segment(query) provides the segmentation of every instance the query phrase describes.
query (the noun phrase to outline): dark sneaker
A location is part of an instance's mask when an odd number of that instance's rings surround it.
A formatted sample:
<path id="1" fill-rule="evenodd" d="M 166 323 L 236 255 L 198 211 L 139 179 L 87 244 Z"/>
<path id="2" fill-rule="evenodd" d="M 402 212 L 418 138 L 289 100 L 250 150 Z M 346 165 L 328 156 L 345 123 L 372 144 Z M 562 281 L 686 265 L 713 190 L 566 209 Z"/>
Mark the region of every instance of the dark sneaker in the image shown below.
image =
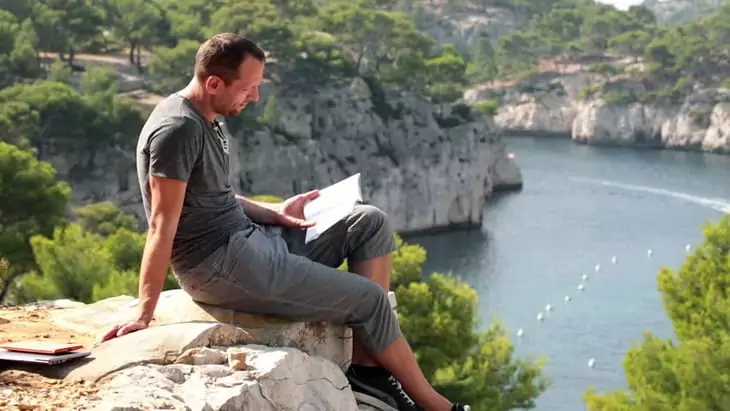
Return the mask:
<path id="1" fill-rule="evenodd" d="M 422 407 L 418 406 L 403 390 L 400 383 L 389 373 L 385 369 L 372 367 L 378 374 L 368 375 L 358 374 L 355 368 L 351 367 L 347 370 L 346 375 L 350 383 L 358 401 L 386 411 L 425 411 Z M 369 401 L 378 400 L 378 405 Z"/>
<path id="2" fill-rule="evenodd" d="M 452 407 L 452 411 L 471 411 L 471 409 L 469 405 L 456 404 Z"/>

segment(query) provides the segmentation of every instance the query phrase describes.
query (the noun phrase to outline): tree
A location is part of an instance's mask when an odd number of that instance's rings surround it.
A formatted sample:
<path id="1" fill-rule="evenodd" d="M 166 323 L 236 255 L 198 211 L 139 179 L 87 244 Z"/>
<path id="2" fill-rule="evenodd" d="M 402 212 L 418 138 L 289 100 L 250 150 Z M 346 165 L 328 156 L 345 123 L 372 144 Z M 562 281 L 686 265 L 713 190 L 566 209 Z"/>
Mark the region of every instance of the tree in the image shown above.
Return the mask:
<path id="1" fill-rule="evenodd" d="M 686 259 L 677 271 L 663 267 L 658 276 L 658 285 L 663 297 L 665 309 L 674 327 L 678 341 L 663 340 L 649 333 L 645 333 L 643 343 L 632 348 L 625 357 L 624 364 L 629 390 L 618 390 L 601 395 L 592 389 L 587 392 L 585 398 L 590 411 L 613 410 L 652 410 L 661 411 L 718 410 L 726 408 L 730 392 L 728 381 L 728 370 L 730 366 L 730 256 L 730 217 L 724 216 L 719 221 L 707 223 L 704 227 L 704 240 Z"/>
<path id="2" fill-rule="evenodd" d="M 36 235 L 31 238 L 32 250 L 38 269 L 22 277 L 17 294 L 17 299 L 22 302 L 43 299 L 67 298 L 88 303 L 119 295 L 137 295 L 139 280 L 139 270 L 147 234 L 138 232 L 135 218 L 124 213 L 111 202 L 103 202 L 76 208 L 77 222 L 56 228 L 51 236 L 43 235 Z M 178 288 L 177 282 L 170 269 L 164 284 L 164 289 Z"/>
<path id="3" fill-rule="evenodd" d="M 105 0 L 104 4 L 107 17 L 107 22 L 112 28 L 115 35 L 124 40 L 129 46 L 129 60 L 142 73 L 141 50 L 162 43 L 170 29 L 170 24 L 163 9 L 158 3 L 145 0 Z"/>
<path id="4" fill-rule="evenodd" d="M 450 45 L 445 45 L 441 47 L 441 52 L 438 56 L 425 60 L 426 80 L 429 85 L 429 94 L 435 103 L 440 104 L 450 103 L 455 101 L 461 97 L 466 81 L 466 63 L 454 46 Z"/>
<path id="5" fill-rule="evenodd" d="M 129 231 L 137 231 L 138 224 L 134 216 L 126 214 L 121 210 L 111 201 L 103 201 L 103 202 L 88 204 L 77 208 L 73 211 L 77 219 L 77 223 L 85 230 L 106 237 L 111 235 L 120 229 L 125 229 Z"/>
<path id="6" fill-rule="evenodd" d="M 271 0 L 253 0 L 251 1 L 230 3 L 216 11 L 213 16 L 209 34 L 224 32 L 235 32 L 255 41 L 263 48 L 273 53 L 281 60 L 290 60 L 295 54 L 294 42 L 295 35 L 291 22 L 279 16 L 279 11 Z"/>
<path id="7" fill-rule="evenodd" d="M 479 325 L 476 291 L 453 276 L 433 273 L 424 280 L 421 268 L 426 258 L 426 251 L 421 247 L 404 243 L 400 237 L 396 236 L 397 248 L 392 260 L 393 271 L 392 288 L 396 293 L 401 326 L 411 345 L 426 376 L 440 392 L 449 397 L 470 403 L 475 411 L 503 411 L 519 408 L 533 408 L 535 399 L 548 387 L 548 381 L 542 377 L 542 362 L 525 361 L 514 357 L 514 348 L 505 330 L 497 321 L 482 332 L 475 331 Z"/>
<path id="8" fill-rule="evenodd" d="M 69 185 L 56 179 L 56 172 L 50 164 L 37 160 L 34 154 L 7 143 L 0 141 L 0 258 L 7 261 L 11 268 L 0 280 L 0 302 L 4 301 L 14 280 L 34 265 L 34 258 L 29 239 L 36 235 L 51 235 L 55 227 L 65 221 L 66 209 L 71 191 Z"/>

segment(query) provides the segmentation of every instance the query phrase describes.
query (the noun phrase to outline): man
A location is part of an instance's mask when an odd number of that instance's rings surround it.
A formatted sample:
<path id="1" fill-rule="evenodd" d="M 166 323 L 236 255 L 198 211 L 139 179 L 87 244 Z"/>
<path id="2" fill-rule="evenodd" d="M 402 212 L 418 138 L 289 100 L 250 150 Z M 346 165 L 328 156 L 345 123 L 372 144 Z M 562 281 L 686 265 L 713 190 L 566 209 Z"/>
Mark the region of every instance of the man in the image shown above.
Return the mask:
<path id="1" fill-rule="evenodd" d="M 258 88 L 263 79 L 265 55 L 254 43 L 234 34 L 218 34 L 206 41 L 197 52 L 194 77 L 184 89 L 168 97 L 153 110 L 141 132 L 137 148 L 137 169 L 149 228 L 141 266 L 139 293 L 139 316 L 133 321 L 115 326 L 103 337 L 102 341 L 146 328 L 152 319 L 168 266 L 172 266 L 181 287 L 196 301 L 250 313 L 276 316 L 301 321 L 327 321 L 352 327 L 354 334 L 353 363 L 346 373 L 354 391 L 380 399 L 384 410 L 463 411 L 470 407 L 451 403 L 436 392 L 425 379 L 400 329 L 387 297 L 390 279 L 390 254 L 394 249 L 394 237 L 386 216 L 374 206 L 359 205 L 350 215 L 312 242 L 304 244 L 305 229 L 312 224 L 304 221 L 303 206 L 317 195 L 317 191 L 297 195 L 278 205 L 255 202 L 234 193 L 228 180 L 229 168 L 228 139 L 216 119 L 220 116 L 236 116 L 250 102 L 259 100 Z M 353 276 L 336 269 L 346 257 Z"/>

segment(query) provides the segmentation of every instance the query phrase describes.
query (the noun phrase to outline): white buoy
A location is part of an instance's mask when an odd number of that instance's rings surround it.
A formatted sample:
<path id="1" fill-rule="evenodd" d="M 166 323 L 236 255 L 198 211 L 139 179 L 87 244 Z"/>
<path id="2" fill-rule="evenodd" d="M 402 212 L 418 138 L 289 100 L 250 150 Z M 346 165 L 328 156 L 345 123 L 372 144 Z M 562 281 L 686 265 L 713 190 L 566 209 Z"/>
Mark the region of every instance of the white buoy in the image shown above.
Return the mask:
<path id="1" fill-rule="evenodd" d="M 539 314 L 538 312 L 537 319 L 537 320 L 542 321 L 544 318 L 543 314 L 541 311 Z"/>
<path id="2" fill-rule="evenodd" d="M 597 273 L 600 269 L 600 265 L 598 264 L 596 264 L 594 268 Z"/>
<path id="3" fill-rule="evenodd" d="M 588 364 L 588 365 L 590 368 L 594 368 L 595 366 L 595 360 L 596 359 L 593 358 L 589 359 Z"/>
<path id="4" fill-rule="evenodd" d="M 566 296 L 565 295 L 564 300 L 566 303 L 571 301 L 571 297 L 570 296 Z"/>
<path id="5" fill-rule="evenodd" d="M 545 311 L 550 312 L 552 311 L 552 307 L 551 304 L 547 304 L 545 308 Z"/>
<path id="6" fill-rule="evenodd" d="M 588 279 L 588 275 L 587 274 L 583 274 L 581 278 L 582 278 L 583 281 L 586 281 Z"/>
<path id="7" fill-rule="evenodd" d="M 647 255 L 650 257 L 651 257 L 653 253 L 652 249 L 650 249 L 647 251 Z"/>
<path id="8" fill-rule="evenodd" d="M 583 291 L 585 287 L 584 286 L 583 284 L 579 284 L 578 286 L 578 290 L 581 291 Z"/>
<path id="9" fill-rule="evenodd" d="M 518 337 L 522 337 L 523 335 L 523 329 L 519 328 L 521 329 L 518 329 L 517 334 Z"/>
<path id="10" fill-rule="evenodd" d="M 617 257 L 615 256 L 613 256 L 611 260 L 612 264 L 616 264 L 617 260 Z"/>
<path id="11" fill-rule="evenodd" d="M 685 247 L 685 249 L 688 253 L 691 249 L 691 245 L 690 244 L 686 244 Z"/>

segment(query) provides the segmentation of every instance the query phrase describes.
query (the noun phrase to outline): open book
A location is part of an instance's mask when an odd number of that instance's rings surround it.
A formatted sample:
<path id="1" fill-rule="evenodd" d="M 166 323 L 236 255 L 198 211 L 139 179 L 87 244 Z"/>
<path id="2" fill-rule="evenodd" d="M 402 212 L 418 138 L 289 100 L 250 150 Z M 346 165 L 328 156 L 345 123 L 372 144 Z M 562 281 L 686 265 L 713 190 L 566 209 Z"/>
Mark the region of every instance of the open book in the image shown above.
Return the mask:
<path id="1" fill-rule="evenodd" d="M 325 188 L 319 190 L 320 195 L 315 199 L 306 204 L 304 208 L 304 216 L 306 220 L 314 221 L 315 225 L 307 229 L 304 243 L 308 243 L 315 239 L 333 225 L 351 213 L 356 203 L 362 201 L 362 195 L 360 181 L 360 173 L 351 176 Z"/>

